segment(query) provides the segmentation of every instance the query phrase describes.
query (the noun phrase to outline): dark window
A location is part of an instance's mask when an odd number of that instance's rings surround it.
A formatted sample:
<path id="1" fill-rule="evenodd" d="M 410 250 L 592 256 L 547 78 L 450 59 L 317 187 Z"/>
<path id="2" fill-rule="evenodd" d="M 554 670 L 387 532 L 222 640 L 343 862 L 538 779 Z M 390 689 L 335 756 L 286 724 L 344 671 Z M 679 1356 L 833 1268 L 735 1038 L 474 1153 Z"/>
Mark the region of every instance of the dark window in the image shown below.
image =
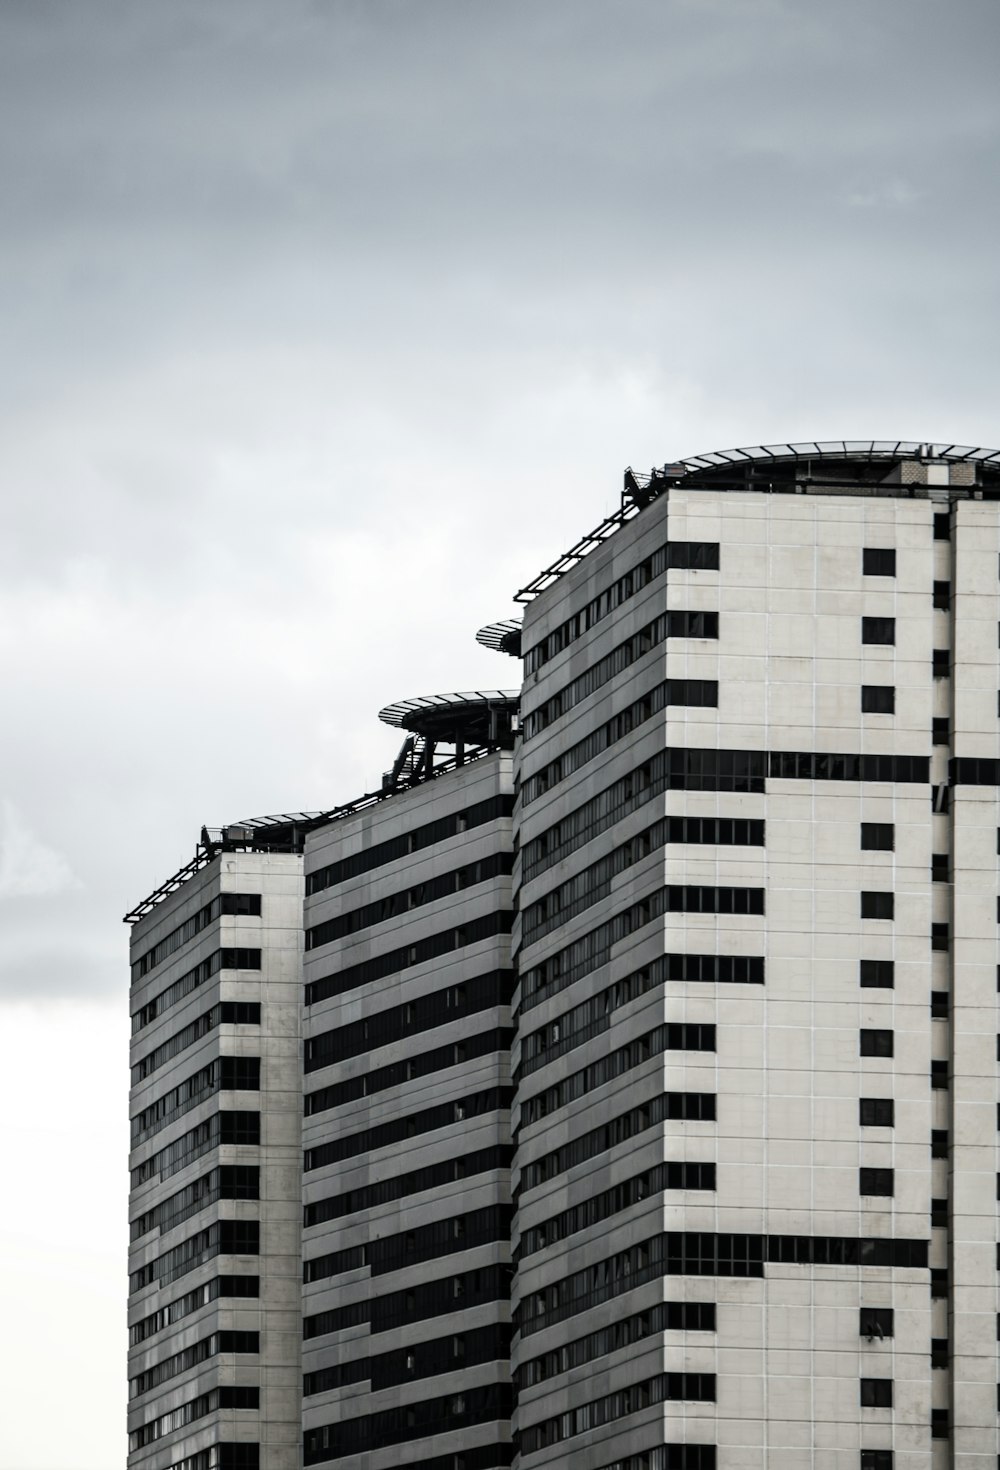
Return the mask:
<path id="1" fill-rule="evenodd" d="M 890 1168 L 882 1168 L 862 1167 L 859 1171 L 859 1194 L 866 1196 L 892 1196 L 894 1192 L 894 1171 Z"/>
<path id="2" fill-rule="evenodd" d="M 860 1029 L 860 1056 L 892 1057 L 894 1053 L 893 1046 L 894 1031 L 887 1029 Z"/>
<path id="3" fill-rule="evenodd" d="M 933 584 L 933 605 L 935 609 L 946 610 L 950 609 L 950 597 L 951 585 L 949 581 L 943 581 L 935 580 Z"/>
<path id="4" fill-rule="evenodd" d="M 860 1462 L 861 1470 L 893 1470 L 894 1459 L 892 1450 L 878 1449 L 862 1449 Z"/>
<path id="5" fill-rule="evenodd" d="M 895 641 L 895 619 L 891 618 L 866 616 L 862 618 L 862 643 L 870 645 L 893 645 Z"/>
<path id="6" fill-rule="evenodd" d="M 892 892 L 874 891 L 861 891 L 861 919 L 873 919 L 892 920 L 894 916 L 894 896 Z"/>
<path id="7" fill-rule="evenodd" d="M 944 678 L 950 676 L 951 666 L 950 650 L 946 649 L 934 648 L 932 652 L 932 673 L 934 678 Z"/>
<path id="8" fill-rule="evenodd" d="M 931 1409 L 931 1439 L 948 1439 L 950 1435 L 950 1415 L 948 1409 Z"/>
<path id="9" fill-rule="evenodd" d="M 930 1295 L 932 1299 L 937 1300 L 947 1299 L 949 1287 L 949 1275 L 946 1268 L 930 1268 Z"/>
<path id="10" fill-rule="evenodd" d="M 947 1159 L 949 1150 L 949 1134 L 947 1129 L 933 1129 L 931 1135 L 931 1158 Z M 998 1118 L 998 1126 L 1000 1126 L 1000 1118 Z"/>
<path id="11" fill-rule="evenodd" d="M 950 944 L 950 931 L 948 923 L 942 922 L 931 924 L 931 947 L 933 951 L 948 951 Z"/>
<path id="12" fill-rule="evenodd" d="M 948 853 L 933 853 L 932 860 L 931 878 L 935 882 L 950 882 L 950 858 Z"/>
<path id="13" fill-rule="evenodd" d="M 861 1126 L 873 1126 L 890 1127 L 894 1126 L 894 1100 L 890 1098 L 869 1098 L 861 1097 L 859 1101 L 859 1122 Z"/>
<path id="14" fill-rule="evenodd" d="M 894 1309 L 883 1307 L 861 1307 L 859 1318 L 859 1334 L 871 1340 L 881 1340 L 894 1337 Z"/>
<path id="15" fill-rule="evenodd" d="M 939 1090 L 945 1090 L 949 1087 L 948 1066 L 947 1060 L 931 1060 L 931 1088 Z"/>
<path id="16" fill-rule="evenodd" d="M 880 576 L 896 576 L 896 553 L 895 549 L 870 548 L 863 548 L 863 575 Z"/>
<path id="17" fill-rule="evenodd" d="M 861 822 L 861 850 L 894 851 L 894 825 L 890 823 L 883 823 Z"/>
<path id="18" fill-rule="evenodd" d="M 894 988 L 894 961 L 862 959 L 860 963 L 860 970 L 859 981 L 862 988 Z"/>
<path id="19" fill-rule="evenodd" d="M 948 745 L 950 741 L 950 723 L 948 717 L 933 717 L 932 722 L 932 745 Z"/>
<path id="20" fill-rule="evenodd" d="M 949 1014 L 949 993 L 945 991 L 931 991 L 931 1015 L 933 1019 L 947 1019 Z"/>
<path id="21" fill-rule="evenodd" d="M 873 685 L 861 685 L 861 713 L 876 713 L 893 714 L 895 706 L 895 686 Z"/>
<path id="22" fill-rule="evenodd" d="M 948 1338 L 931 1338 L 931 1369 L 947 1369 L 950 1364 L 950 1347 Z"/>
<path id="23" fill-rule="evenodd" d="M 932 1197 L 931 1204 L 931 1227 L 936 1228 L 946 1228 L 948 1224 L 948 1203 L 947 1198 L 937 1197 Z"/>
<path id="24" fill-rule="evenodd" d="M 891 1408 L 893 1401 L 893 1383 L 892 1379 L 874 1378 L 861 1378 L 860 1383 L 860 1403 L 862 1407 L 871 1408 Z"/>
<path id="25" fill-rule="evenodd" d="M 261 1003 L 241 1001 L 237 1002 L 229 1001 L 220 1003 L 220 1022 L 224 1024 L 242 1024 L 261 1025 Z"/>
<path id="26" fill-rule="evenodd" d="M 933 539 L 947 541 L 951 539 L 951 521 L 950 512 L 934 513 L 933 522 Z"/>

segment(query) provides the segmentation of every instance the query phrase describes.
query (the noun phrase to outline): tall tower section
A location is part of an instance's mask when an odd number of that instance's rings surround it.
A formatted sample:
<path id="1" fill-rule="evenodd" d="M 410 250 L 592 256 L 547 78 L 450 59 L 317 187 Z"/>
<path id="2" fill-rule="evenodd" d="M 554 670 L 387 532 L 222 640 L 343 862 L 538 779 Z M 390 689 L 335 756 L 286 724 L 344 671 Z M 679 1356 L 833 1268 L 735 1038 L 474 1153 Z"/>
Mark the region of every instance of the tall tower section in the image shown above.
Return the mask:
<path id="1" fill-rule="evenodd" d="M 408 700 L 384 710 L 381 718 L 405 732 L 403 747 L 381 793 L 312 831 L 306 849 L 304 1040 L 303 1419 L 305 1464 L 372 1470 L 488 1470 L 511 1464 L 510 1310 L 510 1107 L 513 743 L 518 694 L 493 691 Z"/>
<path id="2" fill-rule="evenodd" d="M 997 851 L 1000 454 L 954 446 L 870 441 L 772 446 L 707 455 L 627 479 L 621 510 L 524 589 L 522 731 L 515 816 L 514 1283 L 512 1357 L 520 1470 L 693 1470 L 992 1469 L 997 1459 Z"/>
<path id="3" fill-rule="evenodd" d="M 295 825 L 267 825 L 263 836 L 250 824 L 210 836 L 204 830 L 196 859 L 130 914 L 132 971 L 128 1466 L 135 1470 L 297 1470 L 300 1438 L 300 1211 L 301 1111 L 300 1065 L 302 856 Z"/>

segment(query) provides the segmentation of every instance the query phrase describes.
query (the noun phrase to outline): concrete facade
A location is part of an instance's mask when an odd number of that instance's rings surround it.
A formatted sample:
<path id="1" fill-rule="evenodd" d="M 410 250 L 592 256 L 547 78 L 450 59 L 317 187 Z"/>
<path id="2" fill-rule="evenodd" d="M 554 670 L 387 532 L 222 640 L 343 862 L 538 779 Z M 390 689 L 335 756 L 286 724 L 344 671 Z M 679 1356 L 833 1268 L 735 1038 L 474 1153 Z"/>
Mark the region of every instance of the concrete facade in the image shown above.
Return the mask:
<path id="1" fill-rule="evenodd" d="M 293 1470 L 300 1464 L 301 1096 L 300 1069 L 302 858 L 295 855 L 223 852 L 137 923 L 132 932 L 132 1169 L 129 1323 L 129 1470 Z"/>

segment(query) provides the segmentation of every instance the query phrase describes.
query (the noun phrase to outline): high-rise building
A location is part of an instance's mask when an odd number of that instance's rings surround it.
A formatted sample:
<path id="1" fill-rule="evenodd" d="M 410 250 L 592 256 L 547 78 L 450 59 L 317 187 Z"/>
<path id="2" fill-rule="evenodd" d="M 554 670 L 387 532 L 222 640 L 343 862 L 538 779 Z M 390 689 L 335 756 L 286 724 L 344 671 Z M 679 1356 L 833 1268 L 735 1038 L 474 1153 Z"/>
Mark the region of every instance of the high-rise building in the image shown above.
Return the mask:
<path id="1" fill-rule="evenodd" d="M 382 713 L 407 739 L 381 790 L 344 807 L 204 833 L 198 858 L 133 913 L 132 1465 L 155 1470 L 281 1470 L 302 1460 L 352 1470 L 794 1470 L 986 1470 L 999 1464 L 1000 932 L 1000 453 L 913 442 L 777 445 L 696 457 L 627 478 L 621 508 L 517 594 L 525 615 L 481 630 L 481 643 L 524 659 L 522 690 L 408 700 Z"/>

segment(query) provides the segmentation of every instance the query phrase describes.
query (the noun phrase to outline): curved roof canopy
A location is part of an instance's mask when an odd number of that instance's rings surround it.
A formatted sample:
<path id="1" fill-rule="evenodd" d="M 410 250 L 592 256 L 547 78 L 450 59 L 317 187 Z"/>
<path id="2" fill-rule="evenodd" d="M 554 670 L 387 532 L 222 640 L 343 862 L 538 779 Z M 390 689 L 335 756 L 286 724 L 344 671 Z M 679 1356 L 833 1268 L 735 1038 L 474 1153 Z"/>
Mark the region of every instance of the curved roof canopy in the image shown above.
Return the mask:
<path id="1" fill-rule="evenodd" d="M 476 641 L 484 647 L 516 657 L 520 657 L 522 624 L 520 619 L 507 619 L 488 624 L 480 628 L 476 635 Z"/>
<path id="2" fill-rule="evenodd" d="M 379 711 L 379 718 L 386 724 L 415 733 L 428 739 L 450 743 L 479 744 L 489 743 L 498 711 L 510 715 L 518 712 L 520 693 L 515 690 L 496 690 L 439 694 L 412 698 L 391 704 Z"/>
<path id="3" fill-rule="evenodd" d="M 884 439 L 879 440 L 803 441 L 753 446 L 710 452 L 682 458 L 674 464 L 664 466 L 664 473 L 682 475 L 729 466 L 752 464 L 768 465 L 780 463 L 822 460 L 854 461 L 865 463 L 906 460 L 953 463 L 958 462 L 977 463 L 1000 472 L 1000 451 L 951 443 Z"/>

